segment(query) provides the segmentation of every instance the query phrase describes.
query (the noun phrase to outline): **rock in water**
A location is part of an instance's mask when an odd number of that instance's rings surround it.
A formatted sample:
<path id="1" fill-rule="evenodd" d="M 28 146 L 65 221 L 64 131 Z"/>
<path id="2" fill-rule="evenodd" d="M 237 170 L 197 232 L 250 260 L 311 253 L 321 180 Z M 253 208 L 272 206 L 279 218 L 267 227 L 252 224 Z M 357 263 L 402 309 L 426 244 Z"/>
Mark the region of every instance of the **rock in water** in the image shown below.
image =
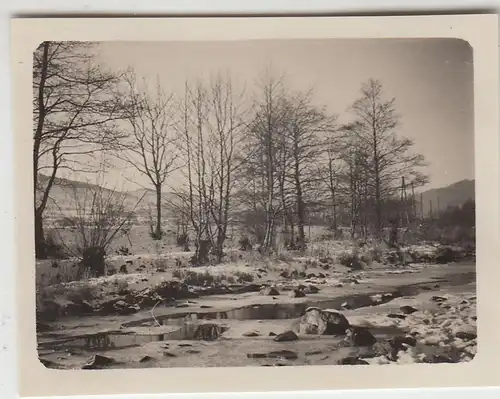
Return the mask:
<path id="1" fill-rule="evenodd" d="M 279 291 L 274 287 L 272 286 L 269 286 L 262 288 L 260 291 L 261 294 L 267 296 L 272 296 L 279 295 Z"/>
<path id="2" fill-rule="evenodd" d="M 338 361 L 338 364 L 341 365 L 368 365 L 370 364 L 366 361 L 357 357 L 353 357 L 349 356 L 350 357 L 346 357 Z"/>
<path id="3" fill-rule="evenodd" d="M 306 296 L 306 295 L 303 290 L 297 289 L 295 289 L 289 292 L 289 297 L 294 298 L 301 298 Z"/>
<path id="4" fill-rule="evenodd" d="M 400 307 L 401 312 L 408 315 L 412 314 L 418 311 L 417 309 L 411 306 L 407 305 Z"/>
<path id="5" fill-rule="evenodd" d="M 347 340 L 354 346 L 371 346 L 376 343 L 376 339 L 373 335 L 368 329 L 360 327 L 352 327 L 348 329 L 348 335 Z"/>
<path id="6" fill-rule="evenodd" d="M 298 340 L 298 337 L 296 333 L 290 330 L 275 336 L 274 341 L 279 342 L 286 342 Z"/>
<path id="7" fill-rule="evenodd" d="M 115 362 L 112 358 L 96 354 L 90 358 L 82 368 L 82 369 L 86 370 L 95 369 L 100 369 L 105 367 Z"/>
<path id="8" fill-rule="evenodd" d="M 147 355 L 145 356 L 144 357 L 140 359 L 140 363 L 142 363 L 149 362 L 154 360 L 155 359 Z"/>
<path id="9" fill-rule="evenodd" d="M 319 288 L 313 285 L 309 285 L 309 286 L 305 288 L 304 292 L 307 294 L 315 294 L 319 292 Z"/>
<path id="10" fill-rule="evenodd" d="M 330 335 L 344 335 L 349 327 L 350 326 L 348 321 L 343 314 L 335 310 L 323 310 L 315 307 L 311 307 L 306 309 L 306 310 L 299 320 L 299 324 L 298 328 L 300 333 L 305 334 Z"/>

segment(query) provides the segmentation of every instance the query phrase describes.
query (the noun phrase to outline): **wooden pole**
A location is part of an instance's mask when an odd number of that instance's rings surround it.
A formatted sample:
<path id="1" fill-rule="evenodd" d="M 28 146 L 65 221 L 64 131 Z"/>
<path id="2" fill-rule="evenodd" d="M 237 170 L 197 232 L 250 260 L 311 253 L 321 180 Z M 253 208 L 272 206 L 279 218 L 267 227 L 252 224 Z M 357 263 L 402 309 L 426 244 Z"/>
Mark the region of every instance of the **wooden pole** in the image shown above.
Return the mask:
<path id="1" fill-rule="evenodd" d="M 416 219 L 417 215 L 416 208 L 416 201 L 415 197 L 414 184 L 412 180 L 411 184 L 412 196 L 412 205 L 413 219 Z"/>
<path id="2" fill-rule="evenodd" d="M 424 194 L 420 193 L 420 214 L 422 222 L 424 218 L 423 205 L 423 195 Z"/>
<path id="3" fill-rule="evenodd" d="M 433 219 L 433 211 L 432 204 L 432 200 L 429 200 L 430 208 L 430 219 Z"/>

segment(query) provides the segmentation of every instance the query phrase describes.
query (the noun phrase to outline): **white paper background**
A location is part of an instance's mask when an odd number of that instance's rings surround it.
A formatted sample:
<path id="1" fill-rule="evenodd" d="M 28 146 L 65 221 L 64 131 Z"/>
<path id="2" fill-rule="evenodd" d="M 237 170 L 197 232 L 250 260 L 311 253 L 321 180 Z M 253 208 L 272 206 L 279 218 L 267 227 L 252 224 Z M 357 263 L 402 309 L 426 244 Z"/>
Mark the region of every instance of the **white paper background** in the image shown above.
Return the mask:
<path id="1" fill-rule="evenodd" d="M 226 13 L 237 14 L 250 13 L 255 14 L 280 13 L 323 13 L 327 12 L 344 13 L 393 12 L 416 11 L 429 12 L 434 10 L 447 11 L 488 9 L 495 10 L 500 9 L 500 1 L 464 0 L 459 1 L 447 0 L 436 1 L 424 0 L 389 1 L 359 0 L 193 0 L 97 0 L 93 1 L 77 0 L 0 0 L 0 186 L 2 190 L 0 197 L 0 365 L 0 398 L 10 399 L 17 397 L 17 371 L 15 348 L 15 326 L 14 281 L 15 277 L 14 238 L 14 222 L 13 207 L 14 199 L 12 171 L 21 165 L 15 165 L 12 155 L 12 137 L 10 95 L 10 50 L 9 17 L 30 14 L 112 14 L 161 14 Z M 485 388 L 476 389 L 449 389 L 354 391 L 241 394 L 219 394 L 147 395 L 156 398 L 263 398 L 307 398 L 392 399 L 425 399 L 429 398 L 452 399 L 464 399 L 472 397 L 479 399 L 500 398 L 500 387 L 492 388 Z M 124 399 L 146 397 L 145 395 L 119 395 Z M 500 386 L 500 368 L 498 374 L 498 383 Z M 95 397 L 91 398 L 113 398 L 109 396 Z M 81 396 L 73 398 L 85 398 Z"/>

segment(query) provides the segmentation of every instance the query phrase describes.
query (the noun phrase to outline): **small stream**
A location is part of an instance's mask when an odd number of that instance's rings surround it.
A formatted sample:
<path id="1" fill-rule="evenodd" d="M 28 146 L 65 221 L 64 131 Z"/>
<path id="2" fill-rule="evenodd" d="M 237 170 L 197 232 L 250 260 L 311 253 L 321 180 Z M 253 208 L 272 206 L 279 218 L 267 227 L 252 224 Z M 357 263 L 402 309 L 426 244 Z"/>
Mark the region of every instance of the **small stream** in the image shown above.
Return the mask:
<path id="1" fill-rule="evenodd" d="M 368 294 L 355 294 L 328 299 L 296 303 L 264 304 L 253 305 L 219 311 L 212 311 L 206 310 L 165 315 L 123 323 L 120 330 L 98 332 L 90 334 L 74 335 L 70 336 L 57 333 L 40 334 L 39 339 L 39 350 L 43 351 L 76 349 L 90 351 L 98 351 L 140 346 L 154 341 L 183 340 L 194 340 L 194 334 L 201 321 L 211 321 L 216 324 L 223 324 L 230 327 L 232 322 L 236 323 L 247 320 L 291 320 L 299 318 L 308 307 L 318 307 L 324 309 L 340 309 L 342 305 L 355 309 L 377 305 L 388 302 L 399 297 L 416 295 L 426 290 L 436 282 L 450 286 L 466 284 L 475 281 L 475 273 L 463 273 L 449 276 L 445 279 L 434 279 L 430 282 L 402 286 L 395 289 L 372 292 Z M 375 334 L 389 335 L 401 333 L 401 331 L 386 331 L 382 328 L 378 331 L 371 331 Z M 377 294 L 387 294 L 382 296 L 382 302 L 376 302 L 371 298 Z M 142 327 L 143 332 L 138 332 L 133 329 Z M 156 331 L 148 333 L 148 328 Z"/>

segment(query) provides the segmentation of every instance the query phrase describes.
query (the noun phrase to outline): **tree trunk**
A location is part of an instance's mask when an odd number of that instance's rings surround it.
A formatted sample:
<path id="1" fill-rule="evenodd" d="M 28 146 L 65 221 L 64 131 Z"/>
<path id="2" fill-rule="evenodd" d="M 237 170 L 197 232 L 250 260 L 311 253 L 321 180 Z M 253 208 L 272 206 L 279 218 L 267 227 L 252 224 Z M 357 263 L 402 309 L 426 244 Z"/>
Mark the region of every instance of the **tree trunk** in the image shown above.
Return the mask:
<path id="1" fill-rule="evenodd" d="M 47 257 L 46 251 L 45 238 L 43 228 L 43 216 L 44 206 L 37 207 L 38 174 L 39 170 L 39 163 L 40 149 L 46 113 L 44 98 L 45 83 L 47 78 L 49 42 L 44 42 L 43 47 L 43 53 L 41 73 L 37 99 L 38 113 L 38 122 L 34 137 L 33 156 L 34 202 L 35 210 L 34 208 L 35 239 L 35 256 L 39 259 L 43 259 Z"/>
<path id="2" fill-rule="evenodd" d="M 161 194 L 162 194 L 160 185 L 155 186 L 156 192 L 156 226 L 155 230 L 154 239 L 159 240 L 162 238 L 161 220 L 162 216 L 161 201 Z"/>
<path id="3" fill-rule="evenodd" d="M 34 217 L 35 242 L 35 253 L 37 259 L 47 259 L 47 254 L 45 240 L 44 230 L 43 225 L 43 217 L 41 212 L 35 210 Z"/>

